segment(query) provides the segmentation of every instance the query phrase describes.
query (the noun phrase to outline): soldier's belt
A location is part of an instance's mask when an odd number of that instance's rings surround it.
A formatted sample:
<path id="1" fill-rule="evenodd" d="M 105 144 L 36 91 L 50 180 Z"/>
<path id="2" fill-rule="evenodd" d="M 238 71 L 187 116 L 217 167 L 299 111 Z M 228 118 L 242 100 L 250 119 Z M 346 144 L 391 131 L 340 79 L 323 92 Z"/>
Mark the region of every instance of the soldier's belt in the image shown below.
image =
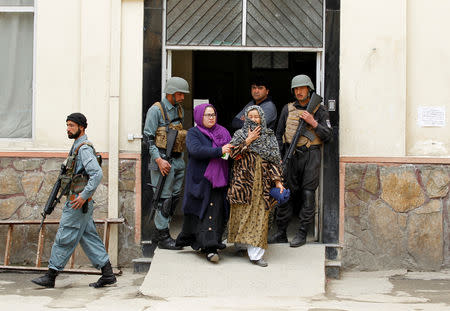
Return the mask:
<path id="1" fill-rule="evenodd" d="M 320 149 L 320 145 L 311 145 L 309 148 L 305 145 L 295 148 L 296 151 L 304 152 L 309 150 Z"/>
<path id="2" fill-rule="evenodd" d="M 172 158 L 178 158 L 180 157 L 182 153 L 180 152 L 172 152 Z M 162 148 L 158 148 L 159 151 L 162 156 L 163 154 L 165 158 L 166 153 L 166 149 Z"/>
<path id="3" fill-rule="evenodd" d="M 73 194 L 68 197 L 71 201 L 75 199 L 78 195 L 74 194 Z M 88 198 L 87 200 L 89 203 L 92 199 L 92 196 L 91 198 Z"/>

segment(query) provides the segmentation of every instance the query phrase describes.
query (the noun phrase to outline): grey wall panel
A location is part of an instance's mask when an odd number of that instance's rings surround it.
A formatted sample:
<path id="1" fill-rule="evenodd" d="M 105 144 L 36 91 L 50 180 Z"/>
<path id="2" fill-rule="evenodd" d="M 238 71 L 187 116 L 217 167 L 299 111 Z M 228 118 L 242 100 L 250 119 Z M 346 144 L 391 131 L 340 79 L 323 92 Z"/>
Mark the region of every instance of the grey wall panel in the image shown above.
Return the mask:
<path id="1" fill-rule="evenodd" d="M 193 46 L 202 45 L 241 45 L 242 14 L 242 0 L 228 0 L 224 1 L 208 0 L 167 0 L 167 39 L 166 41 L 168 45 L 189 45 Z"/>
<path id="2" fill-rule="evenodd" d="M 274 46 L 305 47 L 322 47 L 323 33 L 323 0 L 248 0 L 247 5 L 247 46 Z"/>

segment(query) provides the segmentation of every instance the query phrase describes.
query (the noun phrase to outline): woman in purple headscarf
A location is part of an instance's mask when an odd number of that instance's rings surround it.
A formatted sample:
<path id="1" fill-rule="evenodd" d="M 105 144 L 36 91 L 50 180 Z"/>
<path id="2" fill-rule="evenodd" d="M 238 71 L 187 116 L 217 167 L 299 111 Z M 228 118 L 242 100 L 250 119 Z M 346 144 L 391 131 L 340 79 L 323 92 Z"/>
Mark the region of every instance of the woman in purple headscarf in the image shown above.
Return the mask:
<path id="1" fill-rule="evenodd" d="M 194 108 L 194 120 L 197 125 L 188 131 L 186 142 L 188 153 L 188 163 L 186 171 L 183 206 L 184 217 L 183 228 L 176 241 L 176 246 L 190 246 L 194 249 L 204 252 L 208 261 L 215 262 L 219 261 L 218 249 L 222 249 L 226 247 L 222 242 L 222 237 L 228 213 L 226 198 L 226 192 L 228 181 L 228 161 L 221 158 L 223 154 L 229 154 L 231 150 L 230 140 L 231 136 L 225 128 L 217 123 L 217 112 L 211 104 L 202 104 Z"/>

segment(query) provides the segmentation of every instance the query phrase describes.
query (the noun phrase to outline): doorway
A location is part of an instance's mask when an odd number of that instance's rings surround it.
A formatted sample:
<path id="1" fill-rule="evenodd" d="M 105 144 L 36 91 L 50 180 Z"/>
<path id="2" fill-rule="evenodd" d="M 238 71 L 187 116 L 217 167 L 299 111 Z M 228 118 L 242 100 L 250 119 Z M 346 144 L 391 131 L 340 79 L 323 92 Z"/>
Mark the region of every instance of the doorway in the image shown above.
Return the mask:
<path id="1" fill-rule="evenodd" d="M 254 77 L 263 76 L 269 85 L 269 94 L 276 106 L 279 115 L 284 105 L 294 100 L 291 90 L 291 81 L 294 76 L 300 74 L 307 74 L 313 81 L 317 81 L 317 64 L 318 54 L 314 52 L 279 52 L 229 51 L 178 51 L 171 51 L 170 61 L 167 65 L 171 72 L 171 76 L 179 76 L 187 79 L 191 87 L 191 94 L 186 98 L 184 106 L 185 112 L 184 127 L 189 128 L 193 126 L 193 100 L 198 99 L 206 100 L 217 108 L 218 116 L 218 123 L 225 126 L 232 134 L 234 130 L 231 126 L 232 119 L 252 98 L 250 92 L 250 84 Z M 322 213 L 321 195 L 316 196 L 316 214 L 314 225 L 309 230 L 309 240 L 319 241 L 321 218 Z M 294 231 L 298 228 L 298 224 L 291 224 L 289 231 Z M 316 194 L 321 192 L 320 186 Z M 288 232 L 292 236 L 296 232 Z"/>
<path id="2" fill-rule="evenodd" d="M 219 122 L 231 131 L 231 123 L 234 116 L 251 100 L 250 83 L 255 76 L 263 76 L 269 84 L 269 94 L 277 107 L 278 115 L 286 103 L 293 101 L 290 89 L 291 77 L 301 73 L 309 75 L 314 82 L 316 78 L 316 53 L 272 52 L 244 52 L 230 51 L 226 52 L 212 51 L 193 51 L 193 98 L 206 99 L 217 108 L 219 116 Z"/>

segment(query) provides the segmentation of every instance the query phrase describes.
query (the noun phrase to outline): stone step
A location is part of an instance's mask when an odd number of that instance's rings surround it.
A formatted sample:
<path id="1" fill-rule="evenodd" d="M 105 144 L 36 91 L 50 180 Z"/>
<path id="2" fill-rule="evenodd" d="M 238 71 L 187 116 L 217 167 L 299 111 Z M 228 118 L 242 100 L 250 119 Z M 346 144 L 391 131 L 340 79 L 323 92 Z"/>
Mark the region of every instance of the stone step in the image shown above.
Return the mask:
<path id="1" fill-rule="evenodd" d="M 328 267 L 341 267 L 341 261 L 337 260 L 326 260 L 325 262 L 325 266 Z"/>
<path id="2" fill-rule="evenodd" d="M 151 265 L 152 259 L 153 258 L 146 257 L 141 258 L 133 259 L 132 261 L 134 269 L 134 273 L 147 273 L 149 270 Z"/>
<path id="3" fill-rule="evenodd" d="M 149 258 L 153 257 L 154 252 L 157 246 L 156 244 L 152 243 L 152 241 L 150 240 L 145 240 L 141 241 L 141 246 L 142 252 L 144 257 L 149 257 Z"/>

